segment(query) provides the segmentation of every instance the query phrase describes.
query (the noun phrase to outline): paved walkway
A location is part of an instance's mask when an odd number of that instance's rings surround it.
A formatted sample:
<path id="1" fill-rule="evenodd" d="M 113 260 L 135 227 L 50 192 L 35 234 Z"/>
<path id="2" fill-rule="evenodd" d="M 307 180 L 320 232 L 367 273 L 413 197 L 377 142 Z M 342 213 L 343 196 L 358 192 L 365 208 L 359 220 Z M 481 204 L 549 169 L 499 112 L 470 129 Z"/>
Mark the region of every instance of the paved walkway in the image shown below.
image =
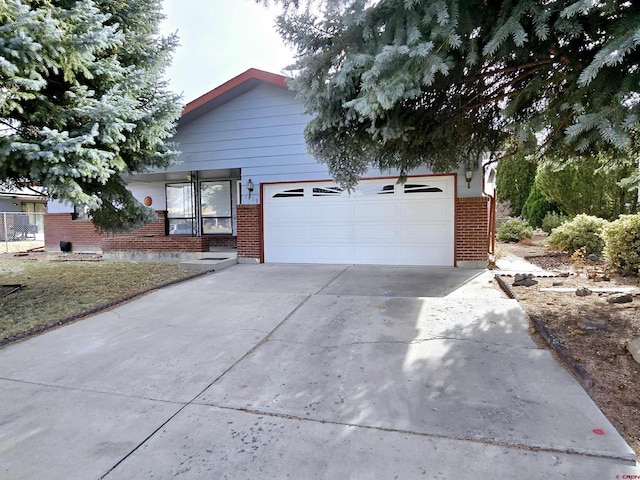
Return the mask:
<path id="1" fill-rule="evenodd" d="M 0 479 L 137 479 L 156 478 L 215 479 L 435 479 L 566 478 L 613 479 L 640 474 L 632 451 L 572 377 L 545 350 L 537 349 L 527 333 L 528 326 L 521 308 L 492 286 L 490 272 L 438 268 L 281 265 L 237 265 L 221 272 L 158 291 L 114 309 L 0 350 Z"/>

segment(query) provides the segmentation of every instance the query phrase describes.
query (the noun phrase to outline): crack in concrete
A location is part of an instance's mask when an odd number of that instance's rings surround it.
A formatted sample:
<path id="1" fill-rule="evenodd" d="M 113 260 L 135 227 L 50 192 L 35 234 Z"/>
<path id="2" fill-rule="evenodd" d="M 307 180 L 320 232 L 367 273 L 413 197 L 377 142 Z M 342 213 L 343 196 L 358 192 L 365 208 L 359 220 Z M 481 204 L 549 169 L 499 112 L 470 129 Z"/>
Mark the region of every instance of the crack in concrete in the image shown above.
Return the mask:
<path id="1" fill-rule="evenodd" d="M 211 403 L 199 403 L 195 405 L 212 407 L 224 410 L 240 412 L 252 415 L 323 424 L 355 428 L 360 429 L 417 436 L 427 438 L 461 441 L 512 449 L 537 452 L 580 456 L 604 459 L 630 461 L 626 458 L 614 455 L 600 454 L 585 450 L 568 448 L 564 449 L 548 447 L 541 445 L 502 441 L 484 438 L 479 438 L 415 431 L 396 428 L 357 424 L 317 418 L 304 417 L 288 414 L 241 407 L 224 406 Z"/>
<path id="2" fill-rule="evenodd" d="M 348 265 L 342 270 L 333 278 L 329 281 L 314 294 L 315 295 L 320 295 L 323 290 L 324 290 L 333 283 L 341 277 L 346 271 L 352 267 L 352 265 Z"/>
<path id="3" fill-rule="evenodd" d="M 130 457 L 144 445 L 187 407 L 193 404 L 197 404 L 196 400 L 208 389 L 221 379 L 241 362 L 268 341 L 282 325 L 288 321 L 312 296 L 308 295 L 289 312 L 269 333 L 224 371 L 208 384 L 189 401 L 181 405 L 179 409 L 167 419 L 127 454 L 123 457 L 98 479 L 103 480 L 120 465 Z"/>
<path id="4" fill-rule="evenodd" d="M 447 336 L 434 336 L 426 338 L 418 338 L 411 340 L 391 340 L 369 341 L 357 341 L 340 344 L 327 345 L 293 341 L 279 338 L 271 339 L 271 341 L 291 344 L 305 346 L 330 349 L 335 349 L 353 346 L 366 345 L 382 345 L 386 344 L 413 345 L 417 345 L 434 341 L 448 340 L 453 341 L 466 342 L 490 346 L 515 348 L 525 350 L 538 350 L 538 347 L 515 346 L 509 343 L 490 343 L 472 339 L 466 338 Z"/>
<path id="5" fill-rule="evenodd" d="M 143 400 L 176 405 L 186 405 L 185 401 L 170 400 L 158 398 L 122 393 L 86 388 L 66 386 L 66 385 L 51 384 L 42 382 L 37 382 L 19 379 L 3 377 L 0 377 L 0 381 L 4 380 L 5 381 L 28 385 L 57 389 L 74 392 L 89 393 L 125 398 Z"/>

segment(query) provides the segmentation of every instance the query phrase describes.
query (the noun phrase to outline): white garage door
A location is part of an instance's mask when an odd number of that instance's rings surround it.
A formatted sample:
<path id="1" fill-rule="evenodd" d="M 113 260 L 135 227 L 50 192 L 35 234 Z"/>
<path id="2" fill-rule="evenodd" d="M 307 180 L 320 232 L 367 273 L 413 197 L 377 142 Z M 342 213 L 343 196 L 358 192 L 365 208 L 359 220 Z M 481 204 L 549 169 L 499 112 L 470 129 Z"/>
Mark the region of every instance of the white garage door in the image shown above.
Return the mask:
<path id="1" fill-rule="evenodd" d="M 287 263 L 379 264 L 386 265 L 433 265 L 452 266 L 454 261 L 454 177 L 450 176 L 412 177 L 403 185 L 396 184 L 394 179 L 362 180 L 351 194 L 331 182 L 289 183 L 265 185 L 263 192 L 264 216 L 264 253 L 266 262 Z"/>

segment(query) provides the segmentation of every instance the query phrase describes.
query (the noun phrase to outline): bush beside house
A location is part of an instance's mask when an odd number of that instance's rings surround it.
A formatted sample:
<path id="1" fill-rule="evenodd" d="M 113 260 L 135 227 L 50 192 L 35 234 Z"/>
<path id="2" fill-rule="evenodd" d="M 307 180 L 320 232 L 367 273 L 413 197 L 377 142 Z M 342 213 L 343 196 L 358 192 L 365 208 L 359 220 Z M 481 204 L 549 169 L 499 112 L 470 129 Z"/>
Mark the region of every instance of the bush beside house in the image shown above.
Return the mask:
<path id="1" fill-rule="evenodd" d="M 605 245 L 604 251 L 607 261 L 612 267 L 617 269 L 626 274 L 630 274 L 637 275 L 640 270 L 640 214 L 634 215 L 622 215 L 616 220 L 608 224 L 603 228 L 602 235 Z"/>
<path id="2" fill-rule="evenodd" d="M 502 223 L 497 229 L 496 234 L 497 240 L 508 243 L 513 243 L 521 241 L 526 238 L 531 239 L 533 235 L 533 228 L 525 221 L 516 219 L 512 219 Z"/>
<path id="3" fill-rule="evenodd" d="M 602 231 L 604 227 L 608 222 L 601 218 L 584 214 L 580 214 L 571 220 L 554 229 L 548 239 L 548 244 L 555 250 L 573 253 L 582 248 L 586 249 L 587 253 L 599 254 L 603 251 L 604 245 L 604 241 L 602 238 Z"/>

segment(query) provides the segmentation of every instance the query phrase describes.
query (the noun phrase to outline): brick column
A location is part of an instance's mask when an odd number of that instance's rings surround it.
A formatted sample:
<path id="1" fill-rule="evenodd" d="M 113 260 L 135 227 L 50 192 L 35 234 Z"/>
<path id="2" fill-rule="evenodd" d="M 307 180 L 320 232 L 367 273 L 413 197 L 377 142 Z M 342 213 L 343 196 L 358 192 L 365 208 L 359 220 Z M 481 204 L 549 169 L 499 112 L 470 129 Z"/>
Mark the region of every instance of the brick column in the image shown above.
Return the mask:
<path id="1" fill-rule="evenodd" d="M 488 223 L 489 217 L 488 212 L 488 197 L 472 197 L 468 198 L 457 198 L 456 203 L 455 226 L 456 248 L 456 265 L 460 267 L 467 267 L 484 268 L 486 265 L 489 243 L 488 228 Z"/>
<path id="2" fill-rule="evenodd" d="M 237 250 L 238 260 L 240 263 L 247 262 L 260 262 L 262 250 L 262 229 L 261 204 L 242 204 L 237 206 Z"/>

